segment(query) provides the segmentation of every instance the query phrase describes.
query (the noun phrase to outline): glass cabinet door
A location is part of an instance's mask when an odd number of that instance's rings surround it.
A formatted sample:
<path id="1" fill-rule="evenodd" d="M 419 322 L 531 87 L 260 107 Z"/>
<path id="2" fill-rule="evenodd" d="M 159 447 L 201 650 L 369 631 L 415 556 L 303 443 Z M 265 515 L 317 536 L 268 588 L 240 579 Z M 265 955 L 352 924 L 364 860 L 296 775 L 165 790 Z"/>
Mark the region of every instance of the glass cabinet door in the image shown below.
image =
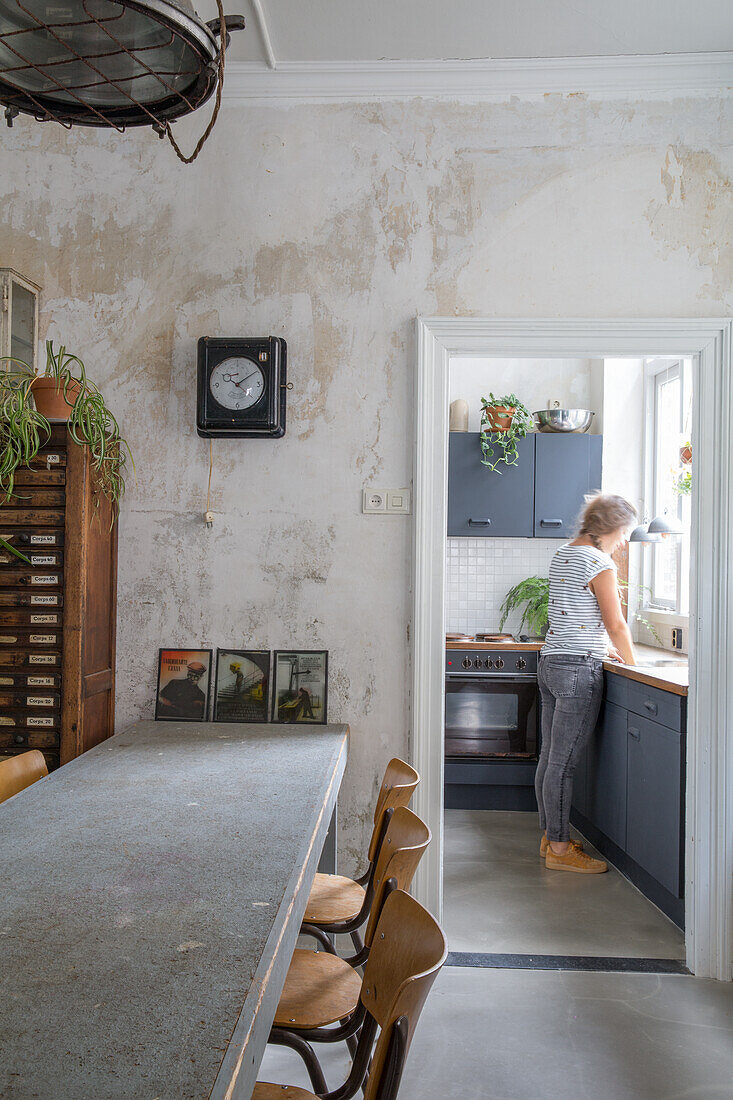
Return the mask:
<path id="1" fill-rule="evenodd" d="M 35 371 L 36 366 L 38 335 L 38 301 L 40 288 L 11 269 L 0 267 L 0 286 L 2 296 L 0 318 L 0 355 L 14 357 L 25 363 Z M 4 362 L 3 369 L 9 369 L 12 365 Z"/>

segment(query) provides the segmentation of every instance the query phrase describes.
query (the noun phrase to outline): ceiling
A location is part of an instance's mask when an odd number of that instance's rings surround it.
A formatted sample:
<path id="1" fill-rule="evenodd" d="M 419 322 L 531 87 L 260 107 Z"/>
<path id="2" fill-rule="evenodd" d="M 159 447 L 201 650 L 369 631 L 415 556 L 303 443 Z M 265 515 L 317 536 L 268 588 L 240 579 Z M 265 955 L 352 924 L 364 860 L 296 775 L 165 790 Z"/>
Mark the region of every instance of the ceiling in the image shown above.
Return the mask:
<path id="1" fill-rule="evenodd" d="M 357 62 L 387 60 L 550 58 L 733 51 L 733 18 L 728 0 L 596 0 L 450 0 L 370 0 L 259 0 L 271 44 L 270 62 Z M 268 53 L 255 10 L 258 0 L 224 0 L 226 14 L 244 13 L 248 29 L 233 36 L 229 55 L 232 60 L 268 64 Z M 213 18 L 217 11 L 215 0 L 197 0 L 196 7 L 203 19 Z"/>

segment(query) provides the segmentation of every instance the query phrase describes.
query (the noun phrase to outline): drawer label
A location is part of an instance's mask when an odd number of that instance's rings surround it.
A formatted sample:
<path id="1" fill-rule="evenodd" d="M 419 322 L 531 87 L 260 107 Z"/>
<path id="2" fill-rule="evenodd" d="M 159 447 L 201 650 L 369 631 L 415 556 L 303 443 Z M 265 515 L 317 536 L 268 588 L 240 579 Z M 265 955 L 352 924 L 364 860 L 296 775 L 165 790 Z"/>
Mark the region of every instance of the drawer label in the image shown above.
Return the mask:
<path id="1" fill-rule="evenodd" d="M 53 697 L 30 695 L 26 697 L 26 705 L 31 706 L 38 706 L 49 707 L 54 705 L 54 701 Z"/>
<path id="2" fill-rule="evenodd" d="M 50 534 L 45 535 L 39 534 L 31 534 L 29 537 L 29 544 L 35 546 L 52 546 L 57 545 L 57 536 Z"/>
<path id="3" fill-rule="evenodd" d="M 52 717 L 40 716 L 28 716 L 26 719 L 26 725 L 30 727 L 42 727 L 46 728 L 53 727 L 54 723 L 54 719 Z"/>
<path id="4" fill-rule="evenodd" d="M 32 634 L 28 637 L 31 644 L 48 644 L 55 645 L 57 640 L 57 635 L 53 634 Z"/>
<path id="5" fill-rule="evenodd" d="M 50 595 L 33 594 L 30 599 L 31 604 L 37 606 L 54 606 L 58 604 L 58 595 Z"/>
<path id="6" fill-rule="evenodd" d="M 57 656 L 53 654 L 46 655 L 44 654 L 30 654 L 28 657 L 28 663 L 31 664 L 40 665 L 57 664 Z"/>
<path id="7" fill-rule="evenodd" d="M 35 676 L 31 675 L 27 677 L 27 687 L 52 687 L 54 684 L 54 676 Z"/>
<path id="8" fill-rule="evenodd" d="M 6 726 L 15 727 L 16 723 L 14 718 L 6 716 L 0 716 L 0 726 Z"/>
<path id="9" fill-rule="evenodd" d="M 13 677 L 0 676 L 0 686 L 13 686 Z"/>
<path id="10" fill-rule="evenodd" d="M 0 644 L 13 644 L 18 642 L 18 636 L 0 635 Z"/>
<path id="11" fill-rule="evenodd" d="M 49 453 L 44 456 L 47 466 L 59 464 L 60 460 L 60 455 L 55 453 Z"/>
<path id="12" fill-rule="evenodd" d="M 52 566 L 57 564 L 56 554 L 32 554 L 30 557 L 31 564 L 34 566 Z"/>
<path id="13" fill-rule="evenodd" d="M 58 615 L 54 614 L 43 614 L 37 613 L 30 615 L 30 622 L 32 625 L 53 624 L 58 624 Z"/>
<path id="14" fill-rule="evenodd" d="M 32 585 L 55 585 L 59 583 L 59 577 L 56 575 L 31 575 L 30 580 Z"/>

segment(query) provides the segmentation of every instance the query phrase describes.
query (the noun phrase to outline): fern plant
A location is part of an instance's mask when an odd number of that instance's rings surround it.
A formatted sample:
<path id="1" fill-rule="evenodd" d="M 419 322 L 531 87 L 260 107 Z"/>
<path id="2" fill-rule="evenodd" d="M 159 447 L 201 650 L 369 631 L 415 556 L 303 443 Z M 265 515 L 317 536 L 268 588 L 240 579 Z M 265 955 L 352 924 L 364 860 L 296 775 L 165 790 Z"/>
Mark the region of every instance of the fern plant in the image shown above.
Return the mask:
<path id="1" fill-rule="evenodd" d="M 521 619 L 517 633 L 521 633 L 526 622 L 533 635 L 543 637 L 548 626 L 549 590 L 549 579 L 533 576 L 523 580 L 508 591 L 500 608 L 501 617 L 499 629 L 502 630 L 507 619 L 513 612 L 521 610 Z"/>

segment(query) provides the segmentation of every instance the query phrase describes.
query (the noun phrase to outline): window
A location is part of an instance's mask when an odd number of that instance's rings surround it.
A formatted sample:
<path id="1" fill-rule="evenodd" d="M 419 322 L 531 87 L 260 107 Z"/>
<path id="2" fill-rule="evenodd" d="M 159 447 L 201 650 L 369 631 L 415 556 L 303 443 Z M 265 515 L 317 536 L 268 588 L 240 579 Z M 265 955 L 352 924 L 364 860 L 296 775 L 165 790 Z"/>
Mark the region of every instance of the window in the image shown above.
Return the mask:
<path id="1" fill-rule="evenodd" d="M 683 535 L 667 537 L 650 546 L 648 587 L 650 605 L 686 615 L 689 611 L 689 576 L 691 509 L 690 504 L 690 467 L 682 464 L 681 455 L 682 445 L 690 440 L 692 412 L 692 360 L 671 360 L 655 359 L 645 361 L 646 391 L 646 451 L 645 458 L 647 519 L 665 514 L 679 519 L 683 527 Z"/>

